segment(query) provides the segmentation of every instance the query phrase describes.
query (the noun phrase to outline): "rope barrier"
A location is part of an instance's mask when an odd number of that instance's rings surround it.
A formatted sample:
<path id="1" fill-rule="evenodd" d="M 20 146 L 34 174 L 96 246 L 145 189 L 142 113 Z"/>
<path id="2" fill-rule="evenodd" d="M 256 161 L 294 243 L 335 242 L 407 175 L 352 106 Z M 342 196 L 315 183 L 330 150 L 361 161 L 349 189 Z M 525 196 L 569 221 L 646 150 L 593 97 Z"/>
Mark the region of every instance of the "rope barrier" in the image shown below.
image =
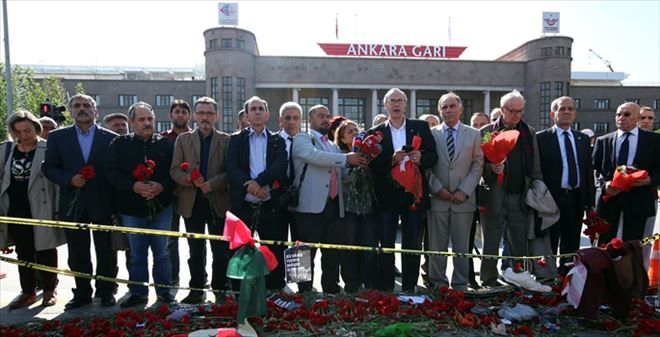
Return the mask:
<path id="1" fill-rule="evenodd" d="M 558 258 L 576 256 L 576 253 L 542 255 L 530 256 L 511 256 L 434 251 L 429 251 L 384 247 L 374 247 L 354 245 L 285 241 L 277 240 L 255 239 L 256 243 L 268 245 L 275 245 L 290 246 L 305 245 L 314 248 L 361 251 L 379 253 L 398 253 L 418 255 L 425 255 L 488 259 L 505 259 L 528 260 L 536 260 L 548 258 Z M 192 239 L 224 240 L 224 236 L 195 233 L 162 230 L 130 228 L 118 226 L 87 223 L 68 222 L 55 220 L 32 219 L 2 216 L 0 216 L 0 223 L 7 223 L 55 228 L 81 230 L 94 230 L 116 232 L 127 234 L 158 235 L 173 237 Z M 660 240 L 660 233 L 656 233 L 652 235 L 644 238 L 640 242 L 641 245 L 651 244 L 654 240 Z"/>

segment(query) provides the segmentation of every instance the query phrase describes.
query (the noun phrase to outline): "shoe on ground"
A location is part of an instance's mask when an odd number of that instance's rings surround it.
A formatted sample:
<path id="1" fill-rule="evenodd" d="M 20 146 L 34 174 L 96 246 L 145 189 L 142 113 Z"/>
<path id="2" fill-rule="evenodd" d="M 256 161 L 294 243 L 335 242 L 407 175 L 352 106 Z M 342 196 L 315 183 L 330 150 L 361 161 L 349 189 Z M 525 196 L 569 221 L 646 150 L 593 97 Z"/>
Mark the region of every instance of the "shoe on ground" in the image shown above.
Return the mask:
<path id="1" fill-rule="evenodd" d="M 188 304 L 200 304 L 204 302 L 205 302 L 206 298 L 204 297 L 206 297 L 204 293 L 195 292 L 191 291 L 182 301 L 181 299 L 181 303 Z"/>
<path id="2" fill-rule="evenodd" d="M 101 297 L 101 305 L 104 307 L 111 307 L 115 305 L 116 304 L 116 300 L 114 296 L 115 295 L 107 295 Z"/>
<path id="3" fill-rule="evenodd" d="M 26 307 L 28 307 L 33 304 L 37 301 L 37 298 L 35 293 L 25 294 L 27 293 L 22 293 L 17 299 L 12 302 L 11 302 L 9 306 L 10 310 L 18 309 Z"/>
<path id="4" fill-rule="evenodd" d="M 394 267 L 394 271 L 395 277 L 402 277 L 402 272 L 396 267 Z"/>
<path id="5" fill-rule="evenodd" d="M 527 290 L 537 292 L 551 292 L 552 288 L 548 286 L 543 285 L 534 279 L 528 271 L 517 273 L 512 270 L 512 268 L 507 268 L 503 274 L 503 279 L 507 282 L 515 285 Z"/>
<path id="6" fill-rule="evenodd" d="M 473 279 L 469 281 L 468 287 L 474 290 L 478 290 L 482 288 L 482 286 L 475 280 Z"/>
<path id="7" fill-rule="evenodd" d="M 157 300 L 162 303 L 165 304 L 169 305 L 172 304 L 176 304 L 176 301 L 174 296 L 168 291 L 162 294 L 157 296 Z"/>
<path id="8" fill-rule="evenodd" d="M 145 306 L 148 302 L 148 298 L 146 297 L 132 294 L 129 298 L 120 304 L 121 309 L 122 308 L 128 308 L 140 305 Z"/>
<path id="9" fill-rule="evenodd" d="M 51 291 L 44 291 L 43 293 L 42 306 L 46 307 L 53 306 L 57 303 L 56 292 L 55 290 Z"/>
<path id="10" fill-rule="evenodd" d="M 484 288 L 489 289 L 497 288 L 506 286 L 502 283 L 499 280 L 495 279 L 487 282 L 483 282 L 481 286 Z"/>
<path id="11" fill-rule="evenodd" d="M 72 310 L 86 305 L 91 303 L 92 301 L 91 297 L 78 296 L 74 296 L 74 298 L 65 305 L 65 310 Z"/>

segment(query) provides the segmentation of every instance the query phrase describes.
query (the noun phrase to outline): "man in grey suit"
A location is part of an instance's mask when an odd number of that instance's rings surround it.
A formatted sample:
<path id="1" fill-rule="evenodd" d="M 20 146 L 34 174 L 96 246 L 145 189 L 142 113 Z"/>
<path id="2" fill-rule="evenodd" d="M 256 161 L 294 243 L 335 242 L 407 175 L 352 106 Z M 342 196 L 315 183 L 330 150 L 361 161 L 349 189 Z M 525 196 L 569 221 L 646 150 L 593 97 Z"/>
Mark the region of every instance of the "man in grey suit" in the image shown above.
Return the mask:
<path id="1" fill-rule="evenodd" d="M 526 256 L 527 250 L 528 207 L 524 205 L 523 197 L 532 179 L 542 179 L 538 147 L 534 129 L 522 120 L 525 108 L 525 99 L 517 90 L 503 96 L 500 101 L 502 115 L 494 122 L 485 126 L 480 130 L 482 135 L 495 131 L 518 130 L 520 135 L 514 148 L 504 161 L 500 163 L 485 162 L 483 172 L 483 189 L 479 194 L 479 204 L 487 209 L 482 217 L 483 235 L 483 253 L 489 255 L 498 254 L 505 226 L 510 256 Z M 496 266 L 497 260 L 487 259 L 482 261 L 480 278 L 484 287 L 492 287 L 502 285 L 497 281 L 498 275 Z M 502 185 L 496 180 L 499 173 L 505 173 Z"/>
<path id="2" fill-rule="evenodd" d="M 318 242 L 336 244 L 341 244 L 344 233 L 341 219 L 344 215 L 344 208 L 341 187 L 342 169 L 348 165 L 359 166 L 366 166 L 368 161 L 357 153 L 341 153 L 339 149 L 335 144 L 328 141 L 327 134 L 329 128 L 330 114 L 327 107 L 319 104 L 309 109 L 308 115 L 310 132 L 306 133 L 298 133 L 294 138 L 291 149 L 293 158 L 295 175 L 294 184 L 299 184 L 299 204 L 296 210 L 295 220 L 298 226 L 299 241 L 308 242 Z M 342 251 L 330 249 L 323 249 L 321 261 L 322 265 L 322 273 L 321 284 L 325 293 L 339 293 L 341 289 L 337 282 L 339 278 L 339 269 Z M 304 282 L 299 284 L 299 291 L 312 291 L 312 282 Z M 316 250 L 312 248 L 312 270 Z"/>
<path id="3" fill-rule="evenodd" d="M 462 101 L 457 94 L 450 92 L 440 97 L 438 104 L 438 111 L 442 118 L 443 123 L 431 129 L 436 145 L 436 151 L 438 155 L 438 161 L 428 172 L 429 189 L 432 194 L 428 225 L 430 249 L 434 251 L 447 251 L 450 237 L 452 242 L 452 252 L 468 253 L 471 242 L 470 232 L 473 215 L 476 208 L 476 187 L 481 177 L 483 168 L 483 153 L 480 146 L 480 131 L 460 123 L 460 117 L 463 111 Z M 433 285 L 449 285 L 446 269 L 447 257 L 441 256 L 430 256 L 429 278 Z M 463 291 L 467 290 L 468 268 L 468 259 L 453 257 L 454 270 L 451 281 L 451 288 Z"/>

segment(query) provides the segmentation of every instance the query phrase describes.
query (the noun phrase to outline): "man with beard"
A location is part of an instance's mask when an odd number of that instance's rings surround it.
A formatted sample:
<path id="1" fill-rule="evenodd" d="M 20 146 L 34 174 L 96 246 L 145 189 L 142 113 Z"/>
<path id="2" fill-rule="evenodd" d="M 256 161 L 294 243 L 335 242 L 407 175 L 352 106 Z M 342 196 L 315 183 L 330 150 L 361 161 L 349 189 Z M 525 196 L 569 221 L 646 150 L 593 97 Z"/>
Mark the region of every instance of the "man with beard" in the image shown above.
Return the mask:
<path id="1" fill-rule="evenodd" d="M 197 123 L 197 128 L 190 132 L 181 134 L 176 141 L 170 174 L 179 187 L 177 193 L 178 197 L 177 210 L 184 218 L 187 233 L 205 233 L 207 228 L 210 235 L 222 235 L 226 212 L 228 208 L 227 182 L 224 161 L 224 154 L 230 136 L 214 128 L 219 118 L 216 101 L 209 97 L 201 97 L 194 104 L 194 118 Z M 212 278 L 211 287 L 216 293 L 216 303 L 224 298 L 219 292 L 227 291 L 225 275 L 230 254 L 227 241 L 210 241 L 212 253 Z M 190 255 L 188 262 L 191 278 L 189 287 L 194 288 L 204 288 L 207 282 L 206 263 L 207 240 L 195 239 L 188 239 Z M 190 304 L 199 304 L 205 301 L 205 295 L 202 291 L 191 290 L 188 296 L 180 302 Z M 201 177 L 193 181 L 190 172 L 195 169 L 199 170 Z M 180 167 L 183 162 L 189 163 L 189 169 L 184 170 Z"/>
<path id="2" fill-rule="evenodd" d="M 78 94 L 69 99 L 68 108 L 74 120 L 74 125 L 56 130 L 50 133 L 42 169 L 47 178 L 60 186 L 59 195 L 59 220 L 86 223 L 107 224 L 111 223 L 111 216 L 114 210 L 113 194 L 108 192 L 112 189 L 104 169 L 103 160 L 110 142 L 117 136 L 114 132 L 97 125 L 95 121 L 98 113 L 94 99 L 88 95 Z M 66 230 L 70 270 L 87 274 L 93 274 L 90 250 L 90 234 L 88 230 Z M 110 232 L 95 231 L 92 233 L 96 255 L 96 275 L 115 278 L 117 274 L 117 257 L 111 246 Z M 92 293 L 91 280 L 77 276 L 75 280 L 74 298 L 64 306 L 66 311 L 90 304 Z M 97 296 L 101 298 L 101 305 L 106 306 L 114 306 L 116 302 L 113 294 L 116 284 L 112 282 L 96 280 Z M 83 166 L 94 166 L 95 177 L 87 181 L 80 173 Z"/>
<path id="3" fill-rule="evenodd" d="M 342 153 L 336 145 L 328 140 L 327 134 L 330 127 L 330 114 L 327 107 L 320 105 L 311 107 L 308 113 L 309 127 L 309 133 L 298 133 L 294 139 L 295 145 L 292 149 L 292 153 L 296 175 L 294 181 L 300 183 L 299 204 L 296 210 L 296 221 L 299 231 L 299 240 L 306 242 L 321 242 L 331 244 L 341 244 L 345 231 L 340 218 L 344 218 L 344 202 L 342 192 L 342 169 L 348 165 L 359 166 L 365 166 L 368 162 L 357 153 Z M 342 290 L 337 283 L 339 278 L 339 267 L 342 261 L 342 251 L 331 249 L 323 249 L 321 258 L 322 268 L 321 284 L 325 293 L 338 293 Z M 312 291 L 312 282 L 299 283 L 299 291 Z M 312 268 L 315 255 L 316 249 L 311 250 Z M 301 178 L 304 171 L 305 177 Z"/>
<path id="4" fill-rule="evenodd" d="M 171 103 L 169 115 L 172 125 L 172 127 L 160 134 L 170 140 L 172 144 L 174 144 L 178 136 L 183 133 L 191 131 L 189 124 L 191 117 L 191 109 L 188 103 L 182 99 L 176 99 Z M 179 278 L 180 264 L 178 242 L 180 238 L 170 237 L 168 239 L 168 250 L 171 262 L 171 277 L 172 285 L 179 285 Z M 180 223 L 180 216 L 177 212 L 177 208 L 173 207 L 172 221 L 170 230 L 175 231 L 179 231 Z M 174 202 L 176 205 L 176 200 Z"/>
<path id="5" fill-rule="evenodd" d="M 144 102 L 138 102 L 129 107 L 128 114 L 134 133 L 117 137 L 109 146 L 104 162 L 108 177 L 115 188 L 119 212 L 124 226 L 129 228 L 155 230 L 169 230 L 171 222 L 173 191 L 175 185 L 169 174 L 173 149 L 171 142 L 162 136 L 154 133 L 154 112 L 150 105 Z M 168 285 L 171 281 L 170 261 L 167 249 L 167 237 L 158 235 L 127 234 L 131 259 L 129 273 L 129 280 L 137 282 L 149 282 L 148 262 L 149 248 L 153 256 L 153 279 L 156 284 Z M 125 308 L 146 304 L 148 300 L 148 289 L 145 285 L 129 284 L 131 296 L 119 305 Z M 155 287 L 159 302 L 166 304 L 174 303 L 174 297 L 166 287 Z M 151 173 L 147 173 L 141 178 L 135 174 L 141 164 L 151 169 Z"/>

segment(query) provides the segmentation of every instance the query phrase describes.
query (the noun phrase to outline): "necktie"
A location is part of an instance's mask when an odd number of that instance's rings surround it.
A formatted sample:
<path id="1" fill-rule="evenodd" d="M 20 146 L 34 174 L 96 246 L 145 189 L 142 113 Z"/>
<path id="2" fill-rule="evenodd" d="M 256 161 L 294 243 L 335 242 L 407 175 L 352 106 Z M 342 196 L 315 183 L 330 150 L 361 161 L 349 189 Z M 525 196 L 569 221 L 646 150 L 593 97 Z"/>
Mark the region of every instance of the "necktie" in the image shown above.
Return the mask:
<path id="1" fill-rule="evenodd" d="M 293 178 L 293 166 L 291 148 L 292 150 L 292 144 L 293 138 L 291 137 L 287 137 L 287 139 L 289 142 L 288 150 L 287 151 L 288 155 L 288 159 L 289 165 L 287 171 L 287 177 L 291 179 Z"/>
<path id="2" fill-rule="evenodd" d="M 453 128 L 447 128 L 447 136 L 446 140 L 447 144 L 447 148 L 449 156 L 450 161 L 453 160 L 455 149 L 454 145 Z"/>
<path id="3" fill-rule="evenodd" d="M 628 139 L 631 133 L 630 132 L 626 132 L 624 133 L 625 137 L 621 145 L 617 159 L 617 166 L 626 165 L 627 165 L 628 158 L 629 152 L 629 141 Z"/>
<path id="4" fill-rule="evenodd" d="M 329 197 L 332 199 L 336 198 L 338 193 L 337 179 L 336 172 L 335 168 L 331 168 L 330 173 L 330 180 Z M 327 151 L 330 145 L 327 137 L 322 135 L 321 139 L 324 143 L 324 147 L 325 147 Z"/>
<path id="5" fill-rule="evenodd" d="M 575 156 L 572 144 L 570 140 L 570 135 L 569 131 L 564 131 L 563 136 L 564 134 L 564 145 L 567 159 L 568 163 L 568 183 L 572 188 L 576 187 L 578 182 L 577 175 L 577 168 Z"/>

